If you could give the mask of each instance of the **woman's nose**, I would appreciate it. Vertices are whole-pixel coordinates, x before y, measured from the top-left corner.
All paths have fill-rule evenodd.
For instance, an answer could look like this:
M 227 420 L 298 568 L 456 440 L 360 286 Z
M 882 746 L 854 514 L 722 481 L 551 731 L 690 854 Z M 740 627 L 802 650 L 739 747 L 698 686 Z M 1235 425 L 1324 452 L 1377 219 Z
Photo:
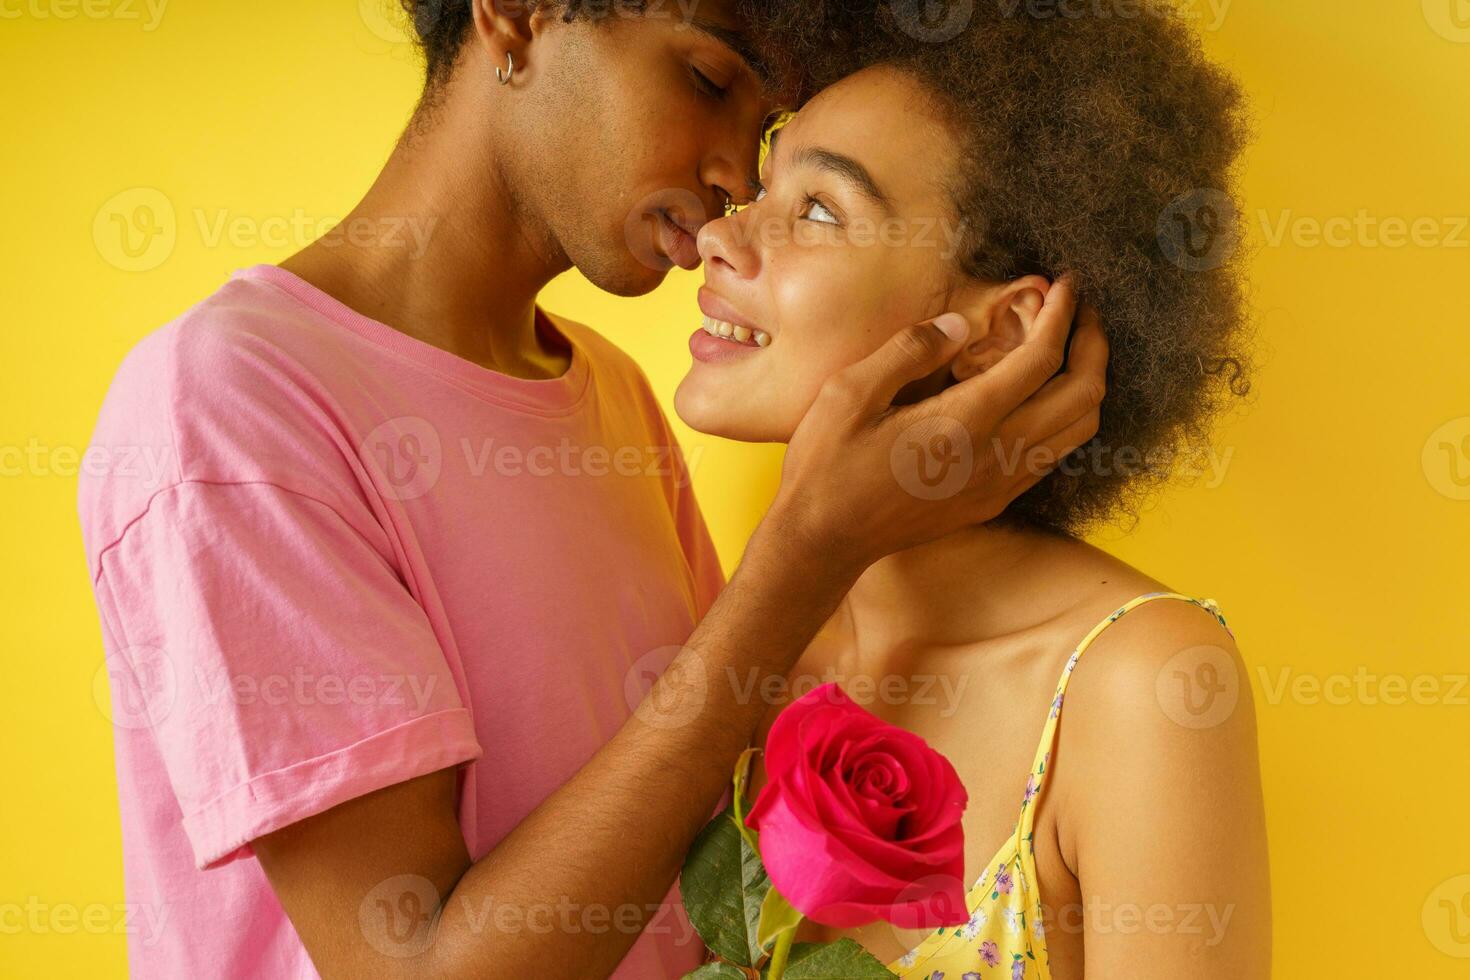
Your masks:
M 748 212 L 741 211 L 706 223 L 700 230 L 697 237 L 697 249 L 708 269 L 736 275 L 741 278 L 752 278 L 758 270 L 759 263 L 756 252 L 745 233 Z

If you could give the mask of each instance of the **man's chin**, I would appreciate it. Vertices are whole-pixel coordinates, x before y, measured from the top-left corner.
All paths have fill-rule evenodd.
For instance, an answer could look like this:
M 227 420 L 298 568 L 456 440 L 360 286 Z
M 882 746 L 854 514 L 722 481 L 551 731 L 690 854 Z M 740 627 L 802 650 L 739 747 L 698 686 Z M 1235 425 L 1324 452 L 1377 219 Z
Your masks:
M 635 264 L 616 269 L 581 270 L 588 281 L 601 290 L 613 295 L 623 297 L 640 297 L 652 292 L 662 284 L 667 276 L 668 270 L 660 271 Z
M 673 263 L 649 247 L 644 250 L 646 254 L 639 254 L 631 245 L 620 246 L 607 236 L 576 236 L 571 244 L 563 245 L 568 262 L 592 284 L 602 291 L 616 296 L 627 297 L 643 296 L 655 290 L 663 283 L 671 269 L 676 268 Z

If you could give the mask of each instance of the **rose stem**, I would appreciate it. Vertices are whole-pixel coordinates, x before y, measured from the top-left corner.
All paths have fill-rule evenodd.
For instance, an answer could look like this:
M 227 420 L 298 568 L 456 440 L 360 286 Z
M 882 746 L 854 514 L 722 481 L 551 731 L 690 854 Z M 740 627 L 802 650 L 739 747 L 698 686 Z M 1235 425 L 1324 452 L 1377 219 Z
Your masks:
M 768 980 L 781 980 L 783 975 L 796 930 L 792 928 L 784 931 L 778 935 L 769 963 Z

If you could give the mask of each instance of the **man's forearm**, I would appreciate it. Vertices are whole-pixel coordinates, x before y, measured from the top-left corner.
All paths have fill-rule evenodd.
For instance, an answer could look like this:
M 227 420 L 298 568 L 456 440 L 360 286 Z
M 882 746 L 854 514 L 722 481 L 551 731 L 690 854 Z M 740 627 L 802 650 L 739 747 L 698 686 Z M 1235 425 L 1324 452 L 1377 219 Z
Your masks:
M 803 559 L 808 550 L 791 544 L 789 527 L 773 516 L 754 536 L 741 565 L 709 613 L 630 720 L 575 776 L 550 796 L 460 880 L 444 905 L 434 947 L 447 975 L 520 976 L 533 967 L 539 976 L 583 978 L 608 975 L 630 948 L 676 878 L 688 848 L 727 786 L 736 760 L 765 714 L 767 703 L 757 694 L 766 675 L 785 676 L 861 571 Z M 495 926 L 484 910 L 509 903 L 528 909 L 539 907 L 576 923 L 596 922 L 602 926 L 521 931 L 486 944 L 483 931 Z

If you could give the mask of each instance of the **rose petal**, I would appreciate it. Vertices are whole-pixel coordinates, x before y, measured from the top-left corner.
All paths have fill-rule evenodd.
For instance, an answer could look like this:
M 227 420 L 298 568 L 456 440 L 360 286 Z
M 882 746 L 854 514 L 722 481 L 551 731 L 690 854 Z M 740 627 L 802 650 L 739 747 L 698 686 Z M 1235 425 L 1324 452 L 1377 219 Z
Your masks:
M 965 922 L 962 814 L 969 799 L 952 765 L 917 735 L 886 723 L 854 702 L 836 685 L 827 683 L 798 698 L 778 716 L 766 738 L 767 780 L 746 821 L 761 834 L 761 853 L 773 884 L 796 908 L 815 921 L 841 928 L 883 919 L 908 927 L 923 928 Z

